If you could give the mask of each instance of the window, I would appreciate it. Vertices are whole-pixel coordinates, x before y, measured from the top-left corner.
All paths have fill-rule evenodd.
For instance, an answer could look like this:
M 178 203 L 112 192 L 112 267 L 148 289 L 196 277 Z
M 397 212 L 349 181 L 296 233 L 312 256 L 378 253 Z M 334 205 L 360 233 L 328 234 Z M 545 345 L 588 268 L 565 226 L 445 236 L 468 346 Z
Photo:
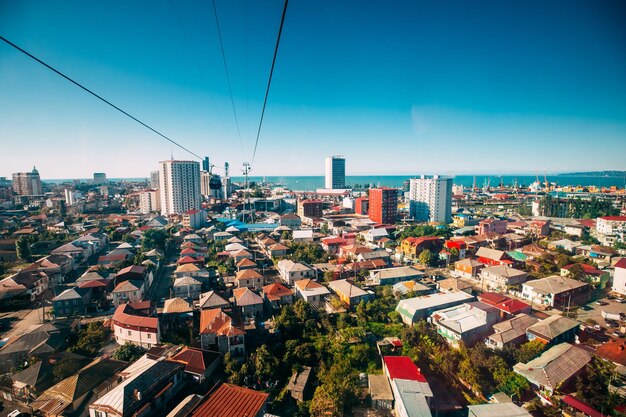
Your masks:
M 151 335 L 149 332 L 147 335 L 148 340 L 149 339 L 151 339 Z
M 130 330 L 128 330 L 128 335 L 131 336 L 132 335 L 132 331 Z

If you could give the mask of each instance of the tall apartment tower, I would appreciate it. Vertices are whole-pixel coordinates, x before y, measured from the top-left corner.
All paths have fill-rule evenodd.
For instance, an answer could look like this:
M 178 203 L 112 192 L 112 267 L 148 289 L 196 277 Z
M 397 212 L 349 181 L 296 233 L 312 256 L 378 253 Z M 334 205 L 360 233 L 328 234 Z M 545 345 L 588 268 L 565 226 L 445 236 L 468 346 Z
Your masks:
M 188 210 L 195 209 L 200 209 L 202 200 L 201 196 L 200 177 L 200 163 L 193 161 L 168 160 L 159 162 L 159 177 L 160 209 L 162 215 L 167 215 L 175 213 L 182 213 Z
M 397 216 L 397 189 L 385 187 L 373 188 L 369 190 L 369 218 L 373 221 L 382 224 L 395 224 Z
M 43 195 L 43 191 L 39 173 L 35 166 L 31 172 L 14 173 L 12 177 L 13 181 L 13 191 L 19 195 L 33 196 L 32 195 L 38 196 L 39 195 Z
M 156 171 L 151 171 L 150 174 L 150 187 L 154 189 L 159 189 L 159 172 L 158 170 Z
M 93 184 L 95 185 L 99 185 L 107 183 L 106 173 L 94 173 L 93 176 Z
M 445 223 L 451 222 L 452 193 L 453 179 L 436 175 L 429 177 L 422 175 L 421 178 L 412 178 L 410 181 L 409 198 L 410 206 L 410 216 L 417 221 L 423 221 Z
M 345 189 L 345 158 L 340 155 L 326 157 L 325 162 L 325 189 Z
M 211 171 L 210 167 L 210 163 L 208 155 L 207 157 L 206 155 L 202 161 L 202 171 L 208 172 Z

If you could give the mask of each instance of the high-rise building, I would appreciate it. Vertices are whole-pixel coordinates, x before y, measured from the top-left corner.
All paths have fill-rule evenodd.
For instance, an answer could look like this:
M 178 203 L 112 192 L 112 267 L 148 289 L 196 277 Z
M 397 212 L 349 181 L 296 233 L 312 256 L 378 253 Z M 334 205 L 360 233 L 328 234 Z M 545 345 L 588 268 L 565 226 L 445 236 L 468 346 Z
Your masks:
M 65 202 L 67 206 L 71 206 L 75 204 L 76 200 L 76 191 L 72 190 L 66 188 L 64 191 L 65 197 Z
M 93 184 L 98 185 L 104 184 L 107 183 L 106 173 L 94 173 L 93 176 Z
M 141 213 L 146 214 L 153 212 L 160 212 L 160 195 L 158 190 L 146 190 L 140 194 L 139 202 L 139 206 Z
M 226 200 L 230 198 L 232 191 L 232 187 L 231 178 L 227 176 L 226 176 L 222 178 L 222 195 L 224 200 Z
M 323 213 L 323 202 L 319 200 L 302 200 L 298 202 L 297 213 L 299 217 L 304 218 L 304 217 L 311 218 L 317 218 L 322 217 Z
M 340 155 L 326 157 L 325 162 L 325 189 L 345 189 L 345 158 Z
M 410 206 L 410 216 L 417 221 L 427 221 L 432 222 L 447 223 L 451 222 L 452 193 L 453 179 L 451 178 L 441 177 L 437 175 L 430 177 L 422 175 L 421 178 L 412 178 L 410 181 L 409 200 Z
M 211 176 L 209 172 L 205 170 L 204 170 L 200 172 L 201 184 L 201 194 L 204 196 L 211 196 L 210 183 Z
M 355 201 L 355 214 L 364 215 L 368 215 L 369 211 L 369 199 L 366 197 L 357 197 Z
M 385 187 L 381 187 L 379 188 L 373 188 L 369 190 L 369 218 L 373 221 L 382 224 L 393 224 L 396 222 L 397 214 L 397 189 Z
M 43 195 L 43 191 L 39 173 L 35 167 L 31 172 L 15 173 L 13 175 L 13 191 L 19 195 L 24 195 L 28 196 L 35 195 Z
M 202 171 L 209 172 L 210 170 L 209 156 L 205 156 L 202 162 Z
M 159 189 L 159 170 L 150 172 L 150 187 L 154 189 Z
M 200 170 L 200 164 L 195 161 L 168 160 L 159 162 L 160 208 L 162 215 L 177 214 L 193 209 L 200 209 L 201 203 Z

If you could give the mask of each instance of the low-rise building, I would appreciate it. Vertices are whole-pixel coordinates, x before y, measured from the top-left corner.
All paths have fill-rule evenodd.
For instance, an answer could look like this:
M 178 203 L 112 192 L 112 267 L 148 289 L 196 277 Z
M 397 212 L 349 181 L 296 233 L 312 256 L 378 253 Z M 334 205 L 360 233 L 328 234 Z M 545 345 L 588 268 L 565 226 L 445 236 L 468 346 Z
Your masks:
M 502 349 L 508 346 L 517 346 L 525 342 L 527 339 L 526 333 L 528 328 L 538 322 L 538 319 L 526 314 L 520 314 L 510 319 L 493 325 L 494 333 L 488 336 L 485 342 L 488 347 L 496 349 Z
M 390 382 L 395 401 L 394 406 L 394 410 L 397 416 L 404 417 L 431 417 L 430 406 L 433 396 L 432 391 L 425 377 L 409 357 L 405 356 L 383 356 L 383 372 Z
M 522 284 L 522 292 L 521 296 L 536 305 L 555 308 L 563 310 L 572 305 L 580 305 L 586 303 L 590 297 L 590 288 L 589 284 L 560 276 L 551 276 L 541 279 L 529 281 Z
M 133 279 L 121 282 L 116 286 L 112 292 L 113 304 L 116 307 L 122 304 L 138 302 L 143 299 L 145 292 L 144 281 L 140 280 Z
M 464 292 L 450 292 L 448 293 L 437 293 L 401 300 L 396 308 L 402 319 L 405 324 L 410 325 L 428 317 L 432 312 L 465 303 L 474 300 L 473 296 Z
M 616 262 L 614 266 L 614 274 L 613 279 L 612 290 L 622 295 L 626 295 L 626 258 L 622 258 Z
M 492 417 L 496 416 L 517 417 L 532 417 L 531 413 L 511 402 L 505 402 L 503 403 L 484 404 L 476 405 L 468 405 L 468 417 Z
M 87 307 L 91 299 L 91 290 L 87 288 L 82 288 L 77 287 L 73 288 L 70 288 L 64 291 L 52 299 L 53 308 L 55 317 L 67 317 L 84 315 L 86 313 Z
M 414 260 L 418 259 L 421 252 L 427 249 L 434 253 L 438 253 L 443 246 L 443 240 L 438 237 L 410 237 L 403 240 L 397 250 L 406 258 Z
M 160 327 L 158 318 L 142 315 L 128 304 L 122 304 L 117 307 L 112 318 L 112 328 L 116 342 L 120 345 L 127 343 L 135 344 L 146 349 L 149 349 L 160 342 Z
M 244 317 L 255 318 L 261 317 L 263 313 L 263 298 L 249 288 L 238 288 L 233 291 L 234 303 Z
M 499 250 L 493 249 L 485 247 L 480 247 L 476 253 L 479 262 L 480 262 L 487 266 L 504 265 L 510 265 L 514 263 L 511 258 L 506 252 Z
M 314 269 L 309 266 L 302 263 L 297 263 L 290 260 L 282 260 L 277 263 L 277 268 L 281 278 L 285 283 L 291 286 L 297 281 L 303 279 L 314 279 L 316 274 Z
M 580 327 L 580 322 L 560 315 L 553 315 L 530 326 L 527 330 L 527 337 L 529 341 L 538 340 L 548 346 L 552 346 L 560 343 L 573 341 L 574 338 Z
M 245 330 L 240 325 L 236 324 L 231 316 L 217 307 L 216 309 L 206 309 L 201 311 L 200 318 L 200 337 L 202 349 L 211 350 L 216 350 L 223 354 L 230 353 L 235 356 L 240 356 L 245 354 Z
M 499 317 L 498 310 L 493 307 L 481 302 L 471 302 L 433 312 L 430 316 L 431 322 L 436 328 L 438 333 L 445 337 L 447 342 L 453 346 L 458 347 L 461 340 L 466 346 L 471 346 L 480 340 L 484 340 L 485 336 L 491 332 L 493 324 L 497 322 Z
M 190 276 L 185 277 L 177 278 L 174 281 L 172 288 L 175 297 L 179 297 L 187 299 L 194 300 L 198 299 L 202 290 L 202 282 Z
M 393 285 L 393 290 L 394 294 L 406 295 L 410 293 L 417 295 L 421 295 L 429 293 L 433 291 L 431 288 L 415 281 L 402 281 L 404 282 L 399 282 Z
M 573 345 L 566 343 L 562 343 L 549 349 L 536 358 L 527 363 L 518 363 L 514 365 L 513 370 L 524 377 L 544 395 L 550 395 L 558 388 L 580 373 L 591 360 L 592 353 Z
M 527 279 L 527 273 L 510 267 L 507 265 L 498 265 L 484 268 L 481 272 L 480 277 L 484 287 L 490 290 L 499 290 L 503 291 L 507 290 L 509 286 L 515 286 L 524 283 Z
M 190 414 L 190 417 L 263 417 L 266 411 L 269 394 L 225 383 L 223 383 L 220 387 L 207 396 L 205 400 Z
M 287 389 L 290 393 L 292 398 L 300 402 L 305 400 L 308 393 L 307 390 L 309 383 L 312 368 L 304 366 L 301 371 L 295 370 L 292 375 L 287 386 Z
M 455 262 L 455 269 L 454 271 L 457 276 L 461 278 L 478 280 L 479 274 L 481 270 L 485 267 L 485 265 L 473 259 L 468 258 Z
M 236 273 L 236 280 L 238 288 L 249 288 L 259 290 L 263 287 L 264 283 L 264 278 L 257 270 L 249 269 L 244 269 L 246 270 L 241 270 Z
M 575 264 L 564 265 L 561 269 L 561 276 L 568 276 L 574 278 L 575 275 L 579 274 L 579 277 L 575 277 L 590 282 L 598 289 L 604 289 L 609 281 L 610 276 L 608 271 L 604 270 L 600 270 L 591 265 L 585 264 Z
M 222 361 L 222 355 L 217 352 L 186 346 L 181 350 L 169 359 L 172 361 L 179 362 L 185 365 L 184 372 L 195 382 L 201 383 L 210 378 L 217 370 Z
M 366 302 L 374 298 L 374 293 L 371 291 L 366 291 L 354 285 L 343 278 L 343 280 L 330 281 L 329 288 L 338 296 L 341 301 L 350 307 L 354 307 L 361 302 Z
M 293 302 L 294 291 L 290 289 L 279 283 L 275 283 L 263 287 L 263 295 L 267 303 L 271 305 L 272 309 L 277 310 L 282 306 Z
M 198 308 L 202 310 L 207 309 L 220 309 L 225 308 L 230 306 L 230 302 L 224 297 L 214 291 L 208 291 L 200 295 L 198 304 Z
M 523 313 L 530 314 L 532 309 L 530 305 L 522 301 L 508 297 L 502 294 L 493 292 L 486 292 L 478 295 L 478 300 L 484 303 L 492 306 L 496 308 L 500 311 L 500 316 L 505 319 Z
M 576 248 L 583 245 L 582 243 L 568 239 L 559 239 L 561 240 L 553 241 L 548 243 L 548 249 L 553 250 L 561 249 L 572 254 L 576 252 Z
M 373 408 L 381 410 L 389 410 L 393 409 L 393 403 L 394 397 L 387 376 L 379 374 L 368 374 L 368 384 L 372 406 Z
M 392 285 L 400 282 L 413 280 L 414 281 L 424 278 L 425 275 L 422 271 L 410 266 L 403 267 L 389 268 L 370 271 L 370 280 L 379 285 Z
M 626 216 L 605 216 L 603 217 L 599 217 L 596 222 L 596 227 L 595 234 L 603 245 L 612 246 L 616 243 L 621 242 L 626 242 Z
M 302 299 L 306 302 L 316 307 L 316 308 L 320 308 L 326 296 L 330 295 L 330 292 L 327 287 L 311 279 L 303 279 L 295 282 L 296 296 L 297 297 Z

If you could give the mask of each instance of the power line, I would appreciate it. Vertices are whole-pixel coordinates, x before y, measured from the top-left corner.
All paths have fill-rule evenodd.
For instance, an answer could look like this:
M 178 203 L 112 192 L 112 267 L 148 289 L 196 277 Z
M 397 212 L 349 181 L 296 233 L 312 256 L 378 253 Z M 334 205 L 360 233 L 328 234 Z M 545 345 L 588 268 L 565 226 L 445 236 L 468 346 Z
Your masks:
M 255 158 L 262 125 L 271 83 L 279 46 L 286 13 L 288 4 L 288 0 L 285 0 L 285 2 L 283 10 L 279 29 L 276 43 L 274 51 L 273 58 L 264 99 L 261 115 L 257 132 L 253 155 L 252 159 L 252 163 L 254 163 Z
M 153 128 L 112 103 L 78 82 L 43 61 L 7 39 L 0 35 L 0 39 L 11 46 L 44 66 L 72 83 L 92 95 L 110 106 L 138 123 L 175 145 L 192 155 L 201 160 L 200 156 L 181 145 L 172 139 Z
M 223 43 L 215 1 L 216 0 L 212 0 L 212 4 L 213 8 L 216 25 L 219 39 L 222 58 L 225 71 L 231 103 L 235 121 L 237 133 L 239 139 L 242 155 L 244 154 L 243 145 L 235 106 L 234 101 L 229 73 Z

